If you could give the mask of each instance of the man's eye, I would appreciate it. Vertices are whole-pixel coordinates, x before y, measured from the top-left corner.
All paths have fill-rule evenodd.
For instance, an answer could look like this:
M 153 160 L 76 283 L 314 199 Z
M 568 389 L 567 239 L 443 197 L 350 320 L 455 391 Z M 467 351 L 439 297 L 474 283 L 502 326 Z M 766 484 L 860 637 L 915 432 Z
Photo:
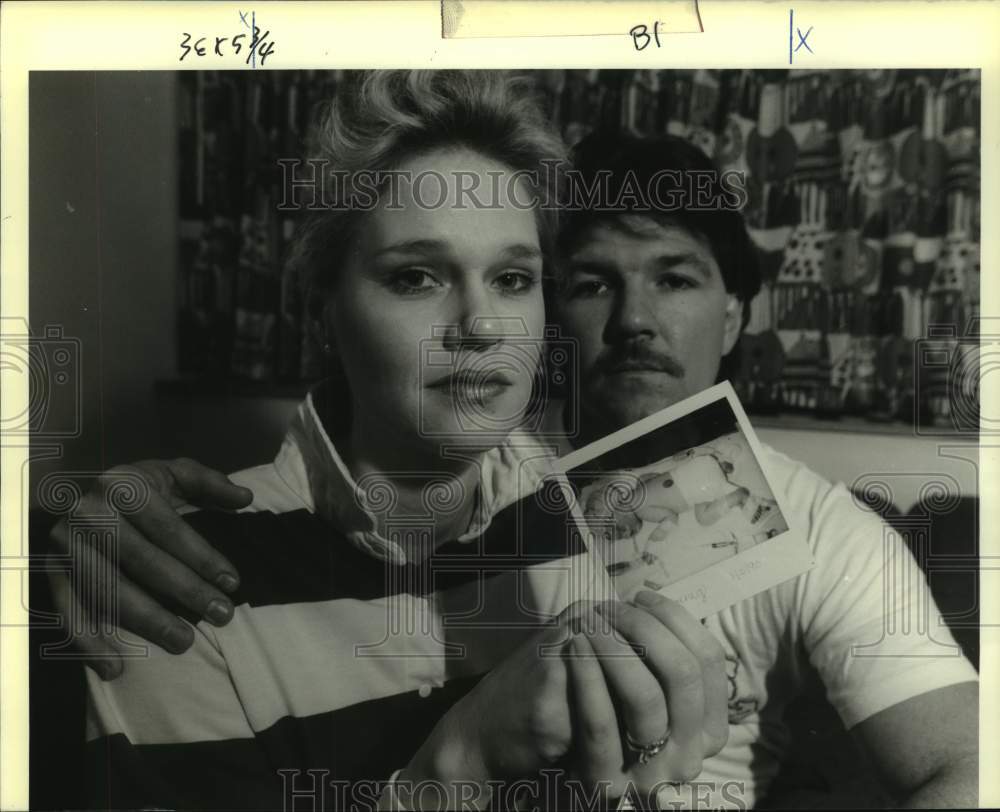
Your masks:
M 493 283 L 504 292 L 509 293 L 518 293 L 527 291 L 534 288 L 537 280 L 533 274 L 525 271 L 505 271 L 497 276 Z
M 389 281 L 389 286 L 393 291 L 404 295 L 424 292 L 439 286 L 439 282 L 427 270 L 416 268 L 408 268 L 392 275 Z
M 586 279 L 573 282 L 568 286 L 568 294 L 570 298 L 584 298 L 602 295 L 609 290 L 609 286 L 605 281 L 598 279 Z
M 694 281 L 685 276 L 674 274 L 668 274 L 660 278 L 660 285 L 673 290 L 682 290 L 692 288 L 696 286 Z

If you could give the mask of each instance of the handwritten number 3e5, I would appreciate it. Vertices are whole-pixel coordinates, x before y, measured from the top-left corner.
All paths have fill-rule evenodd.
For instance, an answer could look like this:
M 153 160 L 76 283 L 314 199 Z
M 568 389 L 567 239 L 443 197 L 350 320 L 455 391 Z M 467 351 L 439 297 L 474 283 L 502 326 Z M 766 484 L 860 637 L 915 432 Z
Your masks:
M 182 61 L 193 51 L 199 58 L 209 53 L 206 42 L 214 39 L 214 47 L 212 51 L 216 57 L 224 57 L 226 49 L 223 44 L 231 41 L 230 48 L 234 54 L 239 55 L 244 47 L 244 41 L 248 38 L 249 34 L 239 34 L 231 38 L 227 37 L 201 37 L 191 44 L 192 37 L 190 33 L 184 32 L 180 46 L 183 51 L 178 61 Z M 255 51 L 261 66 L 263 66 L 266 59 L 274 50 L 274 43 L 265 41 L 271 31 L 264 32 L 261 36 L 260 28 L 255 26 L 252 38 L 249 43 L 246 61 L 248 65 Z

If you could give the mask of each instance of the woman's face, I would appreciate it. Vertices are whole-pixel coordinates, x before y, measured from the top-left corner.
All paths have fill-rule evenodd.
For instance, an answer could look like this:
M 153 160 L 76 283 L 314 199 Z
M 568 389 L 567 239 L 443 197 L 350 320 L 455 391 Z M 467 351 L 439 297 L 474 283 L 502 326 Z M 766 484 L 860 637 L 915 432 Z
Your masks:
M 531 200 L 529 187 L 508 167 L 466 148 L 449 148 L 416 157 L 399 166 L 404 178 L 424 178 L 416 188 L 405 180 L 399 183 L 399 195 L 384 195 L 378 207 L 364 217 L 353 249 L 339 275 L 326 311 L 328 333 L 335 338 L 335 351 L 347 377 L 353 408 L 352 432 L 378 432 L 360 440 L 406 447 L 452 444 L 488 449 L 519 424 L 529 400 L 540 354 L 544 322 L 541 250 L 534 211 L 524 204 Z M 479 182 L 478 191 L 472 198 L 462 191 Z

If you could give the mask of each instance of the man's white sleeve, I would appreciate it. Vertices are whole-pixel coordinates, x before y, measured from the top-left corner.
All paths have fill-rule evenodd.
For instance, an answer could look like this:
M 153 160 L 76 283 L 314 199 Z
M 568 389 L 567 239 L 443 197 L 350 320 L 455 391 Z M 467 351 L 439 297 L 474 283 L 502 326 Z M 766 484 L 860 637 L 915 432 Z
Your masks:
M 963 655 L 940 614 L 924 574 L 900 534 L 871 511 L 857 505 L 845 486 L 799 480 L 791 488 L 810 490 L 809 537 L 817 564 L 799 580 L 796 590 L 797 615 L 806 652 L 825 684 L 829 701 L 836 708 L 846 726 L 851 727 L 878 712 L 913 697 L 941 687 L 978 679 L 975 669 Z

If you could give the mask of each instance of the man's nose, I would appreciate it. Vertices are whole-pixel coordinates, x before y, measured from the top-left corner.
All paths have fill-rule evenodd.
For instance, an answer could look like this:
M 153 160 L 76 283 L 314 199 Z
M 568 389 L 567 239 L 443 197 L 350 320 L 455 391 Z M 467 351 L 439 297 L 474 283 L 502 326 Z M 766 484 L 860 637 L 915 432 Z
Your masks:
M 615 338 L 633 338 L 644 335 L 654 336 L 655 332 L 655 315 L 652 309 L 650 295 L 642 286 L 635 284 L 627 284 L 620 288 L 609 325 L 609 330 Z

